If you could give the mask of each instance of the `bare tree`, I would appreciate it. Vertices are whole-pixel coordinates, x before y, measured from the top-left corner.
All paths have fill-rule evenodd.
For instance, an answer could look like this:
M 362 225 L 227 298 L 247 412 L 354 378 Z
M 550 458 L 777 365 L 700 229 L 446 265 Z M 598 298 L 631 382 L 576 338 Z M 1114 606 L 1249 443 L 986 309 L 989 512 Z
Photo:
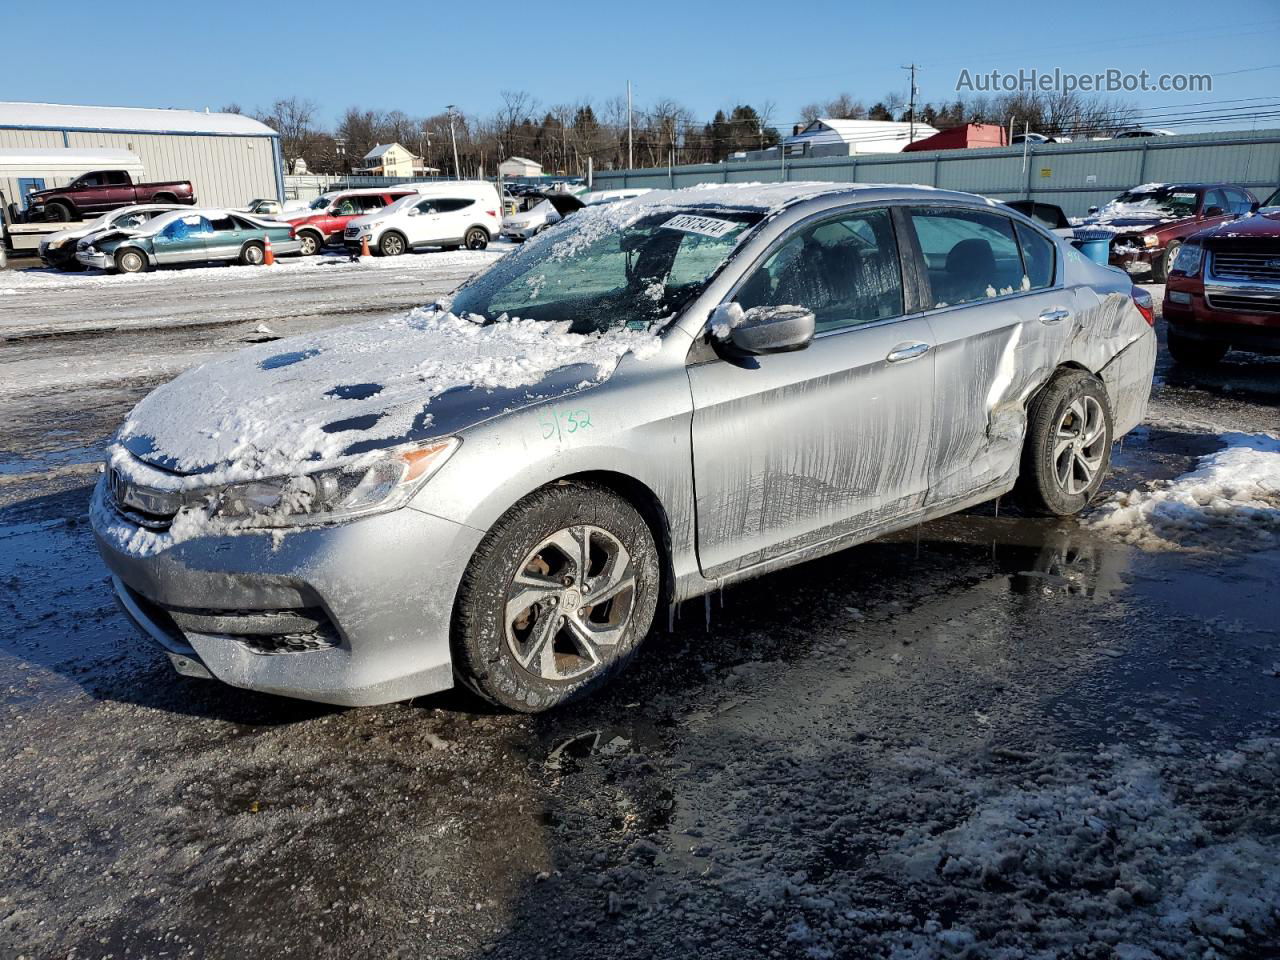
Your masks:
M 257 118 L 280 134 L 282 150 L 287 161 L 301 157 L 310 161 L 308 151 L 317 132 L 314 128 L 318 107 L 312 100 L 291 97 L 275 100 L 267 113 L 259 113 Z

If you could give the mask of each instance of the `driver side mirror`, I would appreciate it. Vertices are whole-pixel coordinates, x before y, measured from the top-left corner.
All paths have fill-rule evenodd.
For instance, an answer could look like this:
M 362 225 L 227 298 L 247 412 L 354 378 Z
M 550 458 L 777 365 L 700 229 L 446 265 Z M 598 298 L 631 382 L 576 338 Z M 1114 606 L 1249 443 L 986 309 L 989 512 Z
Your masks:
M 803 307 L 793 306 L 759 306 L 744 310 L 736 301 L 717 306 L 711 316 L 711 332 L 713 339 L 729 343 L 739 351 L 752 355 L 788 352 L 805 349 L 814 337 L 816 322 L 813 312 Z
M 1097 206 L 1090 206 L 1087 211 L 1088 215 L 1093 215 L 1098 213 L 1100 208 Z
M 1214 205 L 1205 209 L 1203 216 L 1209 218 L 1223 216 L 1225 212 L 1221 206 Z
M 412 217 L 419 216 L 421 212 L 418 207 L 410 207 L 406 212 L 406 216 Z

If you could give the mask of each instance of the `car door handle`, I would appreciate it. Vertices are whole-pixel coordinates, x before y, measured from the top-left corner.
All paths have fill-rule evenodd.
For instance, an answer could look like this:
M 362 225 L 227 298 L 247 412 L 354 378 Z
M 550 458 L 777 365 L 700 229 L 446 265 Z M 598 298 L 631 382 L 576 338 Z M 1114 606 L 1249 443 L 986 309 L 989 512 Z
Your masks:
M 912 360 L 924 355 L 930 350 L 930 345 L 922 342 L 909 342 L 896 345 L 889 353 L 885 359 L 890 363 L 897 363 Z
M 1039 320 L 1046 325 L 1058 323 L 1067 319 L 1072 315 L 1068 309 L 1056 308 L 1043 311 L 1039 316 Z

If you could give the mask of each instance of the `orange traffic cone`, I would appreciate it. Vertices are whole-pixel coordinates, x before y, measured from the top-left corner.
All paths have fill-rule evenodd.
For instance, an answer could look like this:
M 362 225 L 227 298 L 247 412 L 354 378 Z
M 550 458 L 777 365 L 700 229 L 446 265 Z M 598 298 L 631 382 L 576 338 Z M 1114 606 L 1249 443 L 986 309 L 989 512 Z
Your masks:
M 369 235 L 365 234 L 362 238 L 361 251 L 360 256 L 365 257 L 370 256 Z
M 269 266 L 273 265 L 275 261 L 271 243 L 269 237 L 265 237 L 264 258 L 264 265 Z

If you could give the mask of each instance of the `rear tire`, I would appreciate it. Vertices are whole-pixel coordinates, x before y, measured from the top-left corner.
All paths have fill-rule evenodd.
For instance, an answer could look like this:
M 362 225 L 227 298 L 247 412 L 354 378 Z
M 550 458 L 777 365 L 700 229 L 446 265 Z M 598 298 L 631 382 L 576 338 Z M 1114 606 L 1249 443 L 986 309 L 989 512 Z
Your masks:
M 1167 345 L 1172 359 L 1180 365 L 1202 369 L 1211 367 L 1221 362 L 1230 348 L 1228 343 L 1203 340 L 1182 336 L 1170 328 L 1167 332 Z
M 71 222 L 74 218 L 74 211 L 70 206 L 63 202 L 55 201 L 46 205 L 45 210 L 45 216 L 48 221 L 57 222 Z
M 1031 512 L 1068 517 L 1081 511 L 1098 491 L 1108 469 L 1113 439 L 1113 419 L 1105 386 L 1096 376 L 1081 370 L 1064 370 L 1054 377 L 1031 402 L 1019 476 L 1015 489 L 1019 499 Z
M 127 274 L 143 272 L 147 266 L 147 259 L 139 250 L 127 249 L 118 252 L 115 256 L 115 267 L 117 272 Z
M 464 243 L 468 250 L 477 251 L 481 251 L 487 248 L 489 241 L 489 235 L 483 228 L 477 227 L 473 227 L 466 232 L 464 239 Z
M 544 711 L 597 689 L 626 667 L 652 625 L 660 588 L 659 556 L 648 524 L 632 505 L 606 488 L 568 482 L 542 488 L 517 503 L 489 531 L 474 554 L 458 590 L 452 627 L 455 671 L 463 683 L 484 698 L 507 709 L 527 713 Z
M 403 236 L 394 232 L 388 232 L 383 235 L 378 244 L 378 252 L 383 256 L 398 256 L 404 254 L 407 248 L 407 244 Z
M 265 261 L 265 250 L 263 244 L 256 242 L 249 242 L 243 248 L 238 261 L 243 265 L 248 266 L 261 266 Z

